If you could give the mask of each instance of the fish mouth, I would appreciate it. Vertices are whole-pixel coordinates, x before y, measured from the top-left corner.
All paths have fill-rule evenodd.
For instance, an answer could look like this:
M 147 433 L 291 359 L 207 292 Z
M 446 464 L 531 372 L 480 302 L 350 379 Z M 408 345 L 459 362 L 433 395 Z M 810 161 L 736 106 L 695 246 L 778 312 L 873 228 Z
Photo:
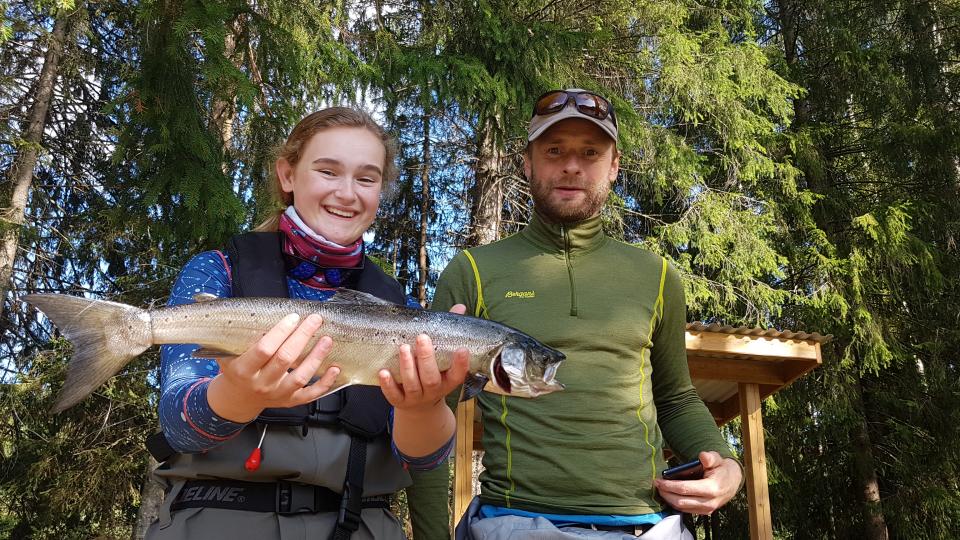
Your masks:
M 511 393 L 512 385 L 511 378 L 505 369 L 500 355 L 498 355 L 493 364 L 492 375 L 493 373 L 494 382 L 501 390 L 509 394 Z
M 492 361 L 490 368 L 491 382 L 501 393 L 517 397 L 530 398 L 558 391 L 564 390 L 565 386 L 554 379 L 559 363 L 554 363 L 547 366 L 541 377 L 532 377 L 524 369 L 518 373 L 510 367 L 518 367 L 510 364 L 510 360 L 504 361 L 503 352 Z
M 553 380 L 531 385 L 530 390 L 530 394 L 533 398 L 541 395 L 564 390 L 566 385 L 554 380 Z
M 511 396 L 525 398 L 534 398 L 551 393 L 564 390 L 566 386 L 557 381 L 538 381 L 529 382 L 519 381 L 515 381 L 512 388 Z

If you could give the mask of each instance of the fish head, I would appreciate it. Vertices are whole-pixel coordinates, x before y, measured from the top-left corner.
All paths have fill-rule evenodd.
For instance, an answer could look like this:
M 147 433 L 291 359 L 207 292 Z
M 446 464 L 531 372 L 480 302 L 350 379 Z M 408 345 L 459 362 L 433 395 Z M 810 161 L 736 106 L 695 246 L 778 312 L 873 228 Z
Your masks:
M 517 335 L 508 340 L 503 346 L 498 354 L 493 357 L 490 367 L 491 381 L 502 393 L 518 397 L 535 397 L 563 389 L 564 385 L 555 380 L 556 371 L 566 356 L 561 352 L 546 346 L 526 335 Z

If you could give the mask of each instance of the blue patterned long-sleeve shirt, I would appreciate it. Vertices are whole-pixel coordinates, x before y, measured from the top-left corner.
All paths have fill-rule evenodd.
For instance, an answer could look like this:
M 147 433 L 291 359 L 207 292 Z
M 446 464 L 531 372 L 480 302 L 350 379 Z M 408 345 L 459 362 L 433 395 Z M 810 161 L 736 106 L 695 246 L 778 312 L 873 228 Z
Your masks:
M 213 360 L 193 357 L 192 353 L 199 347 L 195 344 L 164 345 L 161 349 L 161 394 L 159 406 L 160 423 L 170 445 L 180 453 L 200 453 L 215 447 L 234 436 L 247 425 L 230 421 L 217 416 L 210 407 L 207 398 L 209 383 L 219 372 L 219 365 Z M 168 302 L 169 306 L 193 303 L 195 295 L 204 293 L 223 298 L 232 296 L 230 260 L 227 255 L 219 251 L 207 251 L 194 256 L 184 267 L 175 283 Z M 288 276 L 287 281 L 290 298 L 325 301 L 335 294 L 335 290 L 310 287 Z M 411 458 L 394 451 L 404 466 L 416 469 L 431 468 L 445 459 L 453 445 L 452 440 L 429 457 Z M 420 306 L 408 299 L 412 305 Z

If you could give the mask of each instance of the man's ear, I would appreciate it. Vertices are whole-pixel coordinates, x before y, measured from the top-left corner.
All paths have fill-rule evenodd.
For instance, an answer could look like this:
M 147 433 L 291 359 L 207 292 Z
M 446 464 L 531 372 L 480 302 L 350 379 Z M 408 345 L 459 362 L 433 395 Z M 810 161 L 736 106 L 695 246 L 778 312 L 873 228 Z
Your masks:
M 284 192 L 292 194 L 294 185 L 293 178 L 293 168 L 285 158 L 278 158 L 275 164 L 275 171 L 281 187 Z
M 612 184 L 614 183 L 617 177 L 619 169 L 620 154 L 619 150 L 615 146 L 614 151 L 614 157 L 613 157 L 608 177 L 608 181 Z
M 531 177 L 531 159 L 530 155 L 531 151 L 531 147 L 529 145 L 525 150 L 523 154 L 523 167 L 525 178 L 529 181 Z

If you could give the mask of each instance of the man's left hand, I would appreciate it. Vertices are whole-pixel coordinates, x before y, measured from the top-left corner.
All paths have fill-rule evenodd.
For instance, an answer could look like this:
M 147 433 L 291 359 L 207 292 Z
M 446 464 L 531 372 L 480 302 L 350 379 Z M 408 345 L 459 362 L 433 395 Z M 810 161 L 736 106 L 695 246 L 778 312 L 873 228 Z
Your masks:
M 742 478 L 742 469 L 735 460 L 721 457 L 717 452 L 700 452 L 699 458 L 704 468 L 704 477 L 699 480 L 673 480 L 655 479 L 655 486 L 664 500 L 672 507 L 679 511 L 692 514 L 710 514 L 728 502 L 738 491 Z

